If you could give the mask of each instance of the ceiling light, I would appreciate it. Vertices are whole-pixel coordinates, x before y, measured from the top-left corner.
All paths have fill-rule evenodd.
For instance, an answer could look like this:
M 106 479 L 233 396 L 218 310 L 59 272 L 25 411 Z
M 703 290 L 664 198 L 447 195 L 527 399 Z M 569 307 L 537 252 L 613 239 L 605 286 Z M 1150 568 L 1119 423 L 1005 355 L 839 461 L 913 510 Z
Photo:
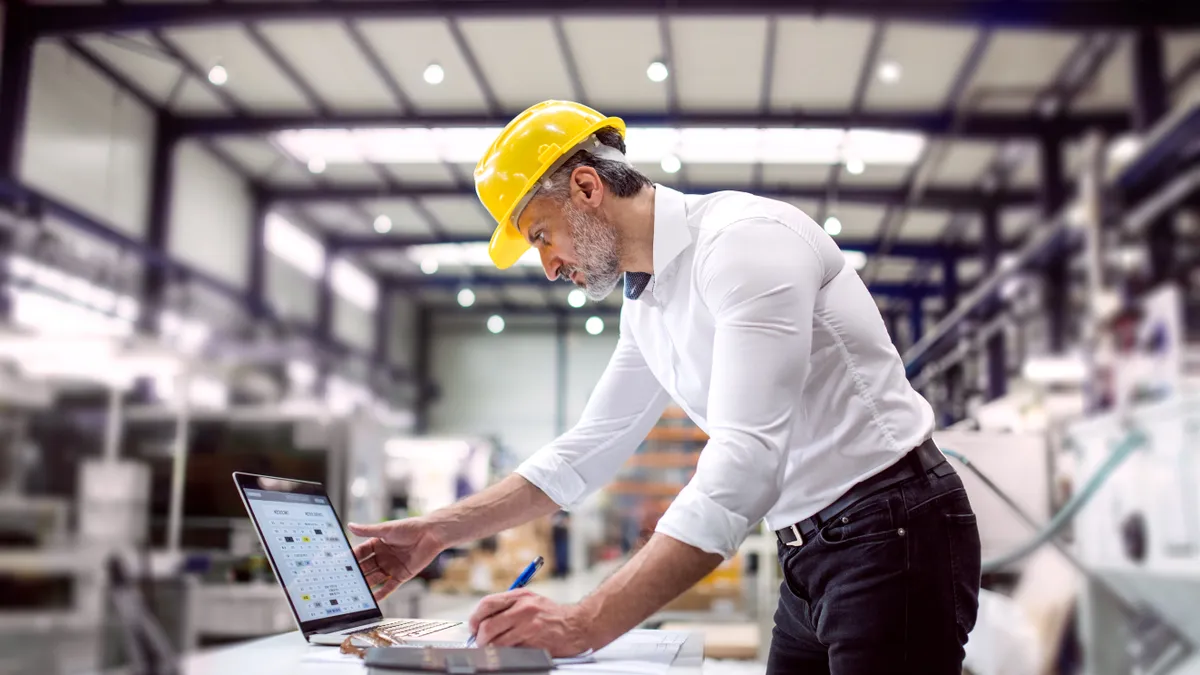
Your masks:
M 647 77 L 653 82 L 659 83 L 665 81 L 669 75 L 668 67 L 662 61 L 653 61 L 648 65 L 646 72 Z
M 836 216 L 832 216 L 827 217 L 824 223 L 824 230 L 831 236 L 838 236 L 843 230 L 842 224 Z
M 878 76 L 881 81 L 888 84 L 892 84 L 898 81 L 901 76 L 901 67 L 896 61 L 888 60 L 881 63 L 878 69 Z
M 598 335 L 604 331 L 604 324 L 603 319 L 598 316 L 592 316 L 585 322 L 585 328 L 590 335 Z
M 475 294 L 470 288 L 465 288 L 460 290 L 457 296 L 457 299 L 460 305 L 465 308 L 472 306 L 475 301 Z
M 444 69 L 438 63 L 431 63 L 424 71 L 423 75 L 424 79 L 428 84 L 435 85 L 442 83 L 444 81 L 445 75 Z
M 861 271 L 866 267 L 867 261 L 867 257 L 865 253 L 855 250 L 844 250 L 843 255 L 845 260 L 853 269 Z
M 316 367 L 309 363 L 297 360 L 292 360 L 287 363 L 286 370 L 289 382 L 300 391 L 307 391 L 316 384 L 318 375 Z
M 390 232 L 393 225 L 392 220 L 387 215 L 381 214 L 375 218 L 373 225 L 376 232 L 382 234 Z
M 1108 160 L 1115 165 L 1119 166 L 1123 166 L 1127 164 L 1138 155 L 1142 147 L 1142 139 L 1138 136 L 1126 134 L 1115 139 L 1109 149 Z
M 669 174 L 675 174 L 682 168 L 682 162 L 675 154 L 668 154 L 662 158 L 660 165 L 663 171 Z
M 425 258 L 420 263 L 420 268 L 423 273 L 427 275 L 435 274 L 439 268 L 439 264 L 437 258 Z
M 307 164 L 307 167 L 310 172 L 314 174 L 320 174 L 324 172 L 326 168 L 326 164 L 325 160 L 319 157 L 316 157 L 309 160 Z
M 208 79 L 213 85 L 220 86 L 224 85 L 228 80 L 228 74 L 226 69 L 220 65 L 214 65 L 208 73 Z
M 571 307 L 578 308 L 582 307 L 586 302 L 586 293 L 580 289 L 574 289 L 569 292 L 567 299 L 568 303 Z
M 491 315 L 487 321 L 487 328 L 492 334 L 497 334 L 503 331 L 505 327 L 505 320 L 499 315 Z
M 861 159 L 855 158 L 848 158 L 845 163 L 845 167 L 848 172 L 853 175 L 861 175 L 865 170 L 865 164 Z

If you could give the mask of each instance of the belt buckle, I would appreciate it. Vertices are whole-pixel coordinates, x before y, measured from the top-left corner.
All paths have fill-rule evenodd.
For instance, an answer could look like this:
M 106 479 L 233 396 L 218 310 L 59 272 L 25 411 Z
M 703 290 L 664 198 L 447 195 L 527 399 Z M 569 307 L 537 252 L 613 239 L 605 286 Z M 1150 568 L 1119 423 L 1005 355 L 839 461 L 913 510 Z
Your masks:
M 795 541 L 785 544 L 790 547 L 798 547 L 802 546 L 804 542 L 800 532 L 796 524 L 793 524 L 789 527 L 796 538 Z

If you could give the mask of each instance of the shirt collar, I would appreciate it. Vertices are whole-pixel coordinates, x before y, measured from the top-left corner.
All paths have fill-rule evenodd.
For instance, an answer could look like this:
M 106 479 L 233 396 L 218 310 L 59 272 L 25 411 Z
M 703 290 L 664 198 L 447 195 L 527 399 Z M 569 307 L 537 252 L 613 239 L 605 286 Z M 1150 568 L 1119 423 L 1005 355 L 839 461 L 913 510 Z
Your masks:
M 692 237 L 687 221 L 686 203 L 684 194 L 671 188 L 656 184 L 653 254 L 653 264 L 656 275 L 661 275 L 684 250 L 692 244 Z
M 655 272 L 654 277 L 661 278 L 673 262 L 692 242 L 691 232 L 688 228 L 685 197 L 681 192 L 655 183 L 654 224 L 654 232 L 652 261 Z M 636 300 L 651 282 L 651 276 L 644 273 L 625 273 L 625 296 Z

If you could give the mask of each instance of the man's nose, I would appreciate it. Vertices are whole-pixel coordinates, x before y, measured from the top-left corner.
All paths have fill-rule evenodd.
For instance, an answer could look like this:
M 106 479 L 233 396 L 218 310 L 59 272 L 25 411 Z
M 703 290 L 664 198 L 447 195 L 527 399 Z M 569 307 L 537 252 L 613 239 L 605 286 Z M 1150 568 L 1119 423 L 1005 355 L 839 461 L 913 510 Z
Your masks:
M 545 274 L 550 281 L 554 281 L 558 279 L 559 272 L 561 267 L 561 262 L 551 255 L 543 248 L 539 253 Z

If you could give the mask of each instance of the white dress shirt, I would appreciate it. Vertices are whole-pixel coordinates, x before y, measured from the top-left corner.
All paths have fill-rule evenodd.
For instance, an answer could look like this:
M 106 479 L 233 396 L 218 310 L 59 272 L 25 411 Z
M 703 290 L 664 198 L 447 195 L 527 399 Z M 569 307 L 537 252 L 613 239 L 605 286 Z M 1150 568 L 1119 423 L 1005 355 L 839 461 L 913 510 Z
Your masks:
M 516 471 L 568 509 L 610 481 L 659 419 L 669 401 L 674 400 L 710 438 L 700 454 L 695 474 L 659 521 L 656 530 L 706 552 L 732 557 L 750 529 L 765 517 L 770 530 L 781 529 L 818 512 L 858 482 L 889 467 L 931 435 L 935 419 L 930 405 L 911 387 L 875 302 L 832 238 L 807 215 L 788 204 L 735 191 L 689 196 L 660 185 L 656 187 L 653 250 L 654 277 L 638 299 L 624 299 L 617 347 L 576 425 L 521 464 Z

